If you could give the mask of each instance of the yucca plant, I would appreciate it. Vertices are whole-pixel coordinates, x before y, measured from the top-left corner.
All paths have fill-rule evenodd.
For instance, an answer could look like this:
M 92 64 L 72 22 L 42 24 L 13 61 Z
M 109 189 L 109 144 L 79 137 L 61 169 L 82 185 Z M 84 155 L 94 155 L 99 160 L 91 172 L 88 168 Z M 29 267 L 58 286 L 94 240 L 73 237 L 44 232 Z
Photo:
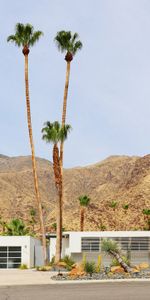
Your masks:
M 128 266 L 126 262 L 124 262 L 121 256 L 121 250 L 119 246 L 116 241 L 115 241 L 111 239 L 103 239 L 102 241 L 101 250 L 105 252 L 111 256 L 113 256 L 119 263 L 126 273 L 127 272 L 131 272 L 131 268 Z

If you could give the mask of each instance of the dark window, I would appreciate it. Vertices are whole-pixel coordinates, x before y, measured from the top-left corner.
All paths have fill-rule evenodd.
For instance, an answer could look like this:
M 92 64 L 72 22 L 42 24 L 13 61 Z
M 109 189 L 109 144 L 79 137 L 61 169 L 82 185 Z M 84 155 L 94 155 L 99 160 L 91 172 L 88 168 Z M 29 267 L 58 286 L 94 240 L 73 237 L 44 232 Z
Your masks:
M 0 252 L 0 257 L 7 257 L 7 252 Z
M 7 247 L 0 247 L 0 252 L 3 251 L 1 252 L 7 251 Z
M 21 247 L 8 247 L 8 250 L 12 252 L 12 251 L 17 252 L 21 252 Z
M 8 255 L 10 257 L 21 257 L 21 253 L 19 252 L 9 252 Z
M 18 268 L 21 264 L 21 247 L 13 247 L 9 246 L 11 247 L 0 247 L 0 268 Z
M 131 240 L 131 250 L 136 250 L 134 251 L 140 250 L 144 251 L 145 249 L 145 251 L 150 250 L 149 239 L 148 237 L 139 237 L 141 238 L 137 237 L 132 237 Z
M 6 269 L 7 268 L 7 264 L 0 264 L 0 268 L 2 269 L 5 268 Z
M 81 248 L 83 252 L 99 252 L 100 250 L 100 239 L 98 238 L 94 238 L 90 237 L 92 238 L 88 237 L 90 238 L 82 238 L 81 241 Z

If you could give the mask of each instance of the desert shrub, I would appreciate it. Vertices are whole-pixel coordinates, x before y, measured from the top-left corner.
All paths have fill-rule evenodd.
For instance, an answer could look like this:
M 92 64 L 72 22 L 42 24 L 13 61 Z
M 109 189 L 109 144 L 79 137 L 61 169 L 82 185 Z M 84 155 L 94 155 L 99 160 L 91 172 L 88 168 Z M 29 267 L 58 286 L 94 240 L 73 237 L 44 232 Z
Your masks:
M 49 265 L 53 266 L 55 263 L 55 256 L 53 256 L 49 264 Z
M 72 267 L 75 263 L 73 259 L 72 260 L 71 256 L 65 255 L 67 256 L 63 256 L 65 257 L 61 260 L 66 263 L 66 267 L 69 272 L 72 268 Z
M 37 266 L 36 269 L 38 271 L 48 271 L 52 268 L 49 266 Z
M 120 265 L 117 259 L 115 258 L 114 258 L 111 263 L 111 266 L 119 266 Z M 121 257 L 123 261 L 124 262 L 129 266 L 130 266 L 130 262 L 128 258 L 125 256 L 121 256 Z
M 23 270 L 28 269 L 28 266 L 25 264 L 21 264 L 19 268 L 19 269 Z
M 85 272 L 91 275 L 96 271 L 96 267 L 95 262 L 92 261 L 90 262 L 87 261 L 85 264 L 84 269 Z

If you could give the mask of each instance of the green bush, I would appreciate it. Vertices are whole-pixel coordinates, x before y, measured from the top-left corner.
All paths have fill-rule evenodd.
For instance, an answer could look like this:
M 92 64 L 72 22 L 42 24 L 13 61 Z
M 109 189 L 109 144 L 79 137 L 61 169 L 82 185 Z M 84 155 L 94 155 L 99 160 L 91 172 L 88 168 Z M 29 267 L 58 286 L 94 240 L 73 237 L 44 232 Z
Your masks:
M 20 265 L 19 269 L 23 270 L 28 269 L 28 266 L 25 264 L 21 264 L 23 265 Z
M 55 256 L 53 256 L 49 264 L 49 265 L 53 266 L 55 263 Z
M 96 267 L 95 262 L 92 261 L 90 262 L 87 261 L 84 266 L 84 271 L 89 274 L 91 275 L 96 271 Z
M 72 267 L 75 263 L 75 262 L 70 256 L 66 255 L 67 256 L 63 256 L 65 257 L 61 260 L 66 263 L 66 267 L 69 272 L 72 268 Z
M 120 265 L 117 259 L 115 258 L 114 258 L 111 263 L 111 266 L 119 266 Z M 124 262 L 129 266 L 130 266 L 130 262 L 128 258 L 125 256 L 121 256 L 121 257 L 123 261 Z

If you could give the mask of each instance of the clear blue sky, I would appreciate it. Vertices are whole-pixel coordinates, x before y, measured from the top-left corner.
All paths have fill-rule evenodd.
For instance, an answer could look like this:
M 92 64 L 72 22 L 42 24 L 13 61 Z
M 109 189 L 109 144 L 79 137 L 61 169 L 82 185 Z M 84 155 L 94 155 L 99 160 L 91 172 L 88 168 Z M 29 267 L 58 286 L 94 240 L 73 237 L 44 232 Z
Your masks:
M 31 51 L 29 59 L 30 94 L 36 155 L 45 158 L 51 159 L 51 146 L 46 145 L 41 139 L 41 129 L 44 121 L 60 120 L 63 96 L 66 66 L 63 55 L 58 52 L 53 40 L 56 32 L 63 29 L 78 32 L 84 46 L 82 51 L 77 54 L 72 63 L 68 100 L 67 123 L 71 124 L 73 129 L 65 146 L 65 167 L 85 165 L 97 162 L 111 155 L 144 155 L 149 153 L 150 145 L 150 0 L 78 0 L 74 1 L 66 0 L 41 0 L 28 0 L 24 1 L 16 0 L 0 0 L 0 66 L 1 82 L 0 135 L 1 139 L 0 146 L 0 153 L 13 156 L 30 154 L 26 117 L 24 85 L 24 58 L 20 49 L 5 41 L 8 35 L 14 33 L 15 23 L 20 22 L 33 24 L 36 30 L 42 30 L 44 35 L 39 42 Z

